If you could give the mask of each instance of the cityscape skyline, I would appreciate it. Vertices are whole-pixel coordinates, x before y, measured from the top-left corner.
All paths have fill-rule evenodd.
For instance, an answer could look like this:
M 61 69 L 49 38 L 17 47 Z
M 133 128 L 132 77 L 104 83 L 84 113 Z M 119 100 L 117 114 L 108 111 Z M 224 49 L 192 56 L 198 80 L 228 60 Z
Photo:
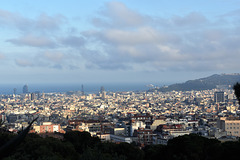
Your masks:
M 239 20 L 240 2 L 231 0 L 193 1 L 188 0 L 158 1 L 154 0 L 145 2 L 120 0 L 116 1 L 80 1 L 72 0 L 68 2 L 62 0 L 42 1 L 23 1 L 5 1 L 1 3 L 0 12 L 0 27 L 2 31 L 0 41 L 1 78 L 0 83 L 20 83 L 24 84 L 39 83 L 92 83 L 125 82 L 153 83 L 175 83 L 221 73 L 236 73 L 240 65 L 238 61 L 240 46 L 238 45 L 240 28 Z
M 128 159 L 135 160 L 170 159 L 237 159 L 240 142 L 240 75 L 239 71 L 240 47 L 240 1 L 230 0 L 193 1 L 189 0 L 161 0 L 140 1 L 134 0 L 96 0 L 86 1 L 72 0 L 68 1 L 60 0 L 22 1 L 10 0 L 1 2 L 0 11 L 0 70 L 1 74 L 0 85 L 0 159 Z

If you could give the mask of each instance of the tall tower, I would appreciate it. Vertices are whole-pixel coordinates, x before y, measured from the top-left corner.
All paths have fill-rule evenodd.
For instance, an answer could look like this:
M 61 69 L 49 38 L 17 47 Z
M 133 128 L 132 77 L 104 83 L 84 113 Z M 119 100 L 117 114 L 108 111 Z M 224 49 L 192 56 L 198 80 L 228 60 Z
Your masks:
M 101 94 L 103 94 L 104 90 L 105 92 L 104 86 L 101 86 L 100 91 Z
M 82 83 L 81 92 L 82 90 L 82 95 L 84 95 L 84 87 Z
M 102 99 L 105 99 L 106 97 L 106 91 L 103 91 L 102 94 Z
M 35 93 L 31 93 L 31 100 L 35 100 L 36 98 L 36 94 Z
M 17 92 L 17 89 L 15 88 L 13 90 L 15 96 Z
M 23 86 L 23 93 L 29 93 L 28 90 L 28 85 L 27 84 Z

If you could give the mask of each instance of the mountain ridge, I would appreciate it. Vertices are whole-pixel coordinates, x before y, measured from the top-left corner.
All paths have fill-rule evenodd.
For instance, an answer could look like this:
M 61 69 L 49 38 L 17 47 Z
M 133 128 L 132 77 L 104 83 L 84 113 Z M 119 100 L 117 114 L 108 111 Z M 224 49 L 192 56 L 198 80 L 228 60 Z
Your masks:
M 226 88 L 232 88 L 232 87 L 235 83 L 240 82 L 240 73 L 227 74 L 225 73 L 223 74 L 214 74 L 210 76 L 193 80 L 189 80 L 183 83 L 178 83 L 167 86 L 166 86 L 159 88 L 150 89 L 149 91 L 156 90 L 163 92 L 171 91 L 173 90 L 178 91 L 182 91 L 201 90 L 210 90 L 212 89 L 221 87 Z

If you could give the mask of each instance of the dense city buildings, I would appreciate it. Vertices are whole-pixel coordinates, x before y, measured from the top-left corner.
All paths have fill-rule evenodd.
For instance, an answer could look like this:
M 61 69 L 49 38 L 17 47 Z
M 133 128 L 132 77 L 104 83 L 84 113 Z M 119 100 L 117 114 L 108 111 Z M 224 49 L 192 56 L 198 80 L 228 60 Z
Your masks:
M 28 122 L 38 117 L 37 121 L 32 126 L 31 132 L 39 134 L 50 133 L 64 133 L 71 130 L 76 131 L 87 131 L 93 136 L 97 136 L 103 141 L 122 142 L 135 143 L 142 147 L 143 146 L 153 144 L 167 144 L 168 140 L 182 135 L 186 135 L 193 133 L 210 138 L 216 138 L 220 140 L 231 139 L 235 139 L 240 136 L 240 125 L 238 103 L 233 91 L 229 89 L 221 90 L 216 89 L 199 91 L 181 91 L 161 92 L 157 91 L 147 92 L 108 92 L 101 86 L 101 92 L 94 94 L 83 94 L 83 91 L 79 92 L 55 93 L 39 93 L 41 92 L 7 95 L 2 95 L 0 101 L 0 118 L 4 121 L 4 125 L 10 132 L 17 132 L 28 125 Z

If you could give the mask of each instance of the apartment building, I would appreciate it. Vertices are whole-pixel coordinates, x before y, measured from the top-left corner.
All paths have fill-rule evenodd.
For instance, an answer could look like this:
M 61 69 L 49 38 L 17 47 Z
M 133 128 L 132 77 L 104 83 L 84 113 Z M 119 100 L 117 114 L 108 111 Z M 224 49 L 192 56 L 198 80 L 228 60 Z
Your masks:
M 222 131 L 226 131 L 227 135 L 230 136 L 235 136 L 240 137 L 240 119 L 238 119 L 231 117 L 221 117 L 217 122 L 217 127 L 221 129 Z

